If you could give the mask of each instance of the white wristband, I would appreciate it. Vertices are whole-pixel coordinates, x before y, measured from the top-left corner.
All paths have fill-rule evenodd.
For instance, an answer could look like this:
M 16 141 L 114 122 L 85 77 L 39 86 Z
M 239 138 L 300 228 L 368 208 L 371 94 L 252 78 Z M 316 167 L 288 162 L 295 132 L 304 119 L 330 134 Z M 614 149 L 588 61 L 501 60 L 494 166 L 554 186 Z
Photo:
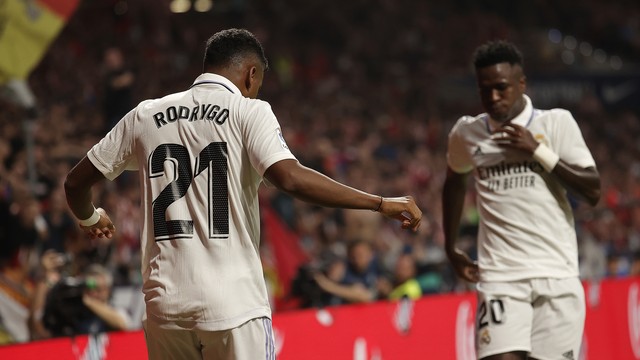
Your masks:
M 88 218 L 83 220 L 79 220 L 79 224 L 83 226 L 88 227 L 95 225 L 100 219 L 100 215 L 94 207 L 94 211 L 92 215 Z
M 560 160 L 559 156 L 543 143 L 540 143 L 536 149 L 533 154 L 533 158 L 540 163 L 547 172 L 551 172 Z

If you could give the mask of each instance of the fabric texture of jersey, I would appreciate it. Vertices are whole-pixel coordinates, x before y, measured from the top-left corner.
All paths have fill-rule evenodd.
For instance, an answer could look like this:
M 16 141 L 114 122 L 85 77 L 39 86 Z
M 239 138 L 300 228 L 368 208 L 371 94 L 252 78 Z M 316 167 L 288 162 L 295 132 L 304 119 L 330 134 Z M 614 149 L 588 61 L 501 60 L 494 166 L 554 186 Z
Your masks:
M 87 155 L 91 162 L 109 179 L 113 180 L 125 170 L 138 170 L 142 193 L 142 275 L 147 317 L 167 328 L 188 328 L 213 331 L 231 329 L 255 318 L 272 316 L 259 255 L 260 223 L 257 191 L 265 171 L 272 164 L 285 159 L 295 159 L 283 139 L 278 121 L 267 102 L 243 97 L 239 89 L 226 78 L 213 74 L 201 74 L 189 90 L 157 99 L 144 101 L 126 115 Z
M 484 113 L 475 117 L 465 116 L 459 119 L 450 132 L 447 158 L 449 167 L 455 172 L 466 173 L 473 171 L 480 219 L 478 239 L 478 257 L 481 281 L 510 281 L 540 277 L 561 278 L 578 276 L 578 256 L 573 214 L 565 188 L 536 161 L 530 156 L 521 151 L 499 147 L 491 136 L 491 132 L 501 125 Z M 562 109 L 544 110 L 534 109 L 529 98 L 525 95 L 526 107 L 512 122 L 527 128 L 538 142 L 544 143 L 568 164 L 583 167 L 595 166 L 594 160 L 586 145 L 576 121 L 568 111 Z

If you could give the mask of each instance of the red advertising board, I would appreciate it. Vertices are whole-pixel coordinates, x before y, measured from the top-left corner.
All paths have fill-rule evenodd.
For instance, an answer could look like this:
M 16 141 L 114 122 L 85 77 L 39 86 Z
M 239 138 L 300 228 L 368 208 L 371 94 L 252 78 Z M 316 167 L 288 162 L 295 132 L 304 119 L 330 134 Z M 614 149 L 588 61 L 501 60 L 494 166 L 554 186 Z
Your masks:
M 278 313 L 274 316 L 274 331 L 279 360 L 319 359 L 346 360 L 440 359 L 467 360 L 475 359 L 473 328 L 475 308 L 475 295 L 470 294 L 429 296 L 414 302 L 381 302 L 373 304 L 329 308 L 322 310 L 309 310 Z M 609 280 L 598 283 L 585 283 L 587 303 L 587 316 L 581 360 L 615 359 L 620 360 L 640 360 L 640 278 Z M 135 359 L 146 359 L 144 336 L 141 331 L 136 331 L 42 341 L 19 345 L 0 347 L 0 359 Z

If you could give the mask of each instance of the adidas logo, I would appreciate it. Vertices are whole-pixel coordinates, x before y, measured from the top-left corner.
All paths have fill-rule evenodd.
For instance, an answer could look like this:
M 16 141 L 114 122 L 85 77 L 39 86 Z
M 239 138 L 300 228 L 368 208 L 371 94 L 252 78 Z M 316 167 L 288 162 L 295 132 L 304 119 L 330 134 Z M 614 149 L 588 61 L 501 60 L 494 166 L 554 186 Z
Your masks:
M 563 358 L 564 359 L 571 360 L 575 360 L 573 350 L 571 350 L 562 354 Z

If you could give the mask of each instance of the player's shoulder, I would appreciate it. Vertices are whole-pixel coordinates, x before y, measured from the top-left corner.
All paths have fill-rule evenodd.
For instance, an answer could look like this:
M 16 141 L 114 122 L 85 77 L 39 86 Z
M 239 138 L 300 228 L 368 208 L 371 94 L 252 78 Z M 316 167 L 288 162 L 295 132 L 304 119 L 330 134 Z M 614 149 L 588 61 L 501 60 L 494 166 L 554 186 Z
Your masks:
M 171 104 L 179 102 L 184 96 L 186 91 L 175 93 L 166 95 L 162 97 L 144 100 L 138 104 L 136 108 L 138 112 L 147 113 L 151 112 L 155 112 L 159 108 L 164 108 L 167 104 Z
M 266 101 L 258 99 L 247 98 L 240 96 L 233 101 L 236 103 L 235 110 L 239 116 L 239 119 L 243 121 L 251 121 L 254 119 L 261 119 L 267 117 L 273 117 L 275 116 L 272 109 L 270 104 Z M 232 108 L 231 111 L 235 111 Z
M 562 108 L 541 109 L 535 108 L 534 111 L 539 113 L 541 115 L 556 117 L 571 116 L 571 112 L 569 110 Z
M 263 111 L 270 112 L 272 111 L 271 106 L 268 102 L 260 99 L 249 98 L 241 96 L 239 99 L 239 105 L 249 110 L 256 111 Z
M 458 118 L 451 130 L 451 132 L 462 132 L 479 126 L 481 127 L 485 127 L 488 116 L 485 112 L 476 116 L 464 115 Z
M 576 122 L 572 114 L 569 110 L 561 108 L 554 108 L 545 110 L 541 109 L 534 109 L 534 112 L 538 115 L 535 117 L 544 122 L 554 122 L 554 123 L 571 121 L 569 122 Z

